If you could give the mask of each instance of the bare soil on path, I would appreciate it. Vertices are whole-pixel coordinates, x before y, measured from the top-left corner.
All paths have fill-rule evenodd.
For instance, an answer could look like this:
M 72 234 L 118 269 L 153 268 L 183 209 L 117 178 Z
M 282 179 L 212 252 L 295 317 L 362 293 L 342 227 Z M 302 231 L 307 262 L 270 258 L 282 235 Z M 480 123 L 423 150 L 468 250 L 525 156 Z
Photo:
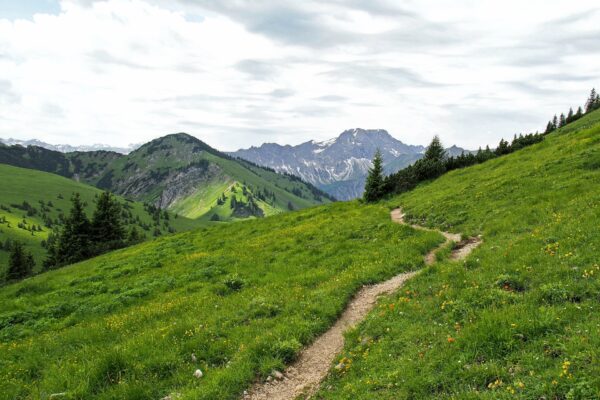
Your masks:
M 419 272 L 408 272 L 397 275 L 390 279 L 375 285 L 366 286 L 360 289 L 336 323 L 326 332 L 315 340 L 311 345 L 302 350 L 296 362 L 286 369 L 282 374 L 276 373 L 265 382 L 256 383 L 242 398 L 246 400 L 293 400 L 300 396 L 308 398 L 318 390 L 320 382 L 325 378 L 335 357 L 343 350 L 344 342 L 344 332 L 360 323 L 374 307 L 379 296 L 393 293 L 397 290 L 409 279 Z M 480 237 L 460 241 L 462 235 L 438 231 L 446 238 L 445 242 L 425 255 L 424 260 L 426 265 L 432 265 L 436 260 L 436 252 L 443 248 L 451 243 L 456 243 L 450 255 L 450 260 L 458 260 L 463 259 L 482 242 Z M 403 211 L 399 208 L 392 211 L 390 215 L 393 222 L 405 224 Z M 436 231 L 417 225 L 411 225 L 414 229 Z

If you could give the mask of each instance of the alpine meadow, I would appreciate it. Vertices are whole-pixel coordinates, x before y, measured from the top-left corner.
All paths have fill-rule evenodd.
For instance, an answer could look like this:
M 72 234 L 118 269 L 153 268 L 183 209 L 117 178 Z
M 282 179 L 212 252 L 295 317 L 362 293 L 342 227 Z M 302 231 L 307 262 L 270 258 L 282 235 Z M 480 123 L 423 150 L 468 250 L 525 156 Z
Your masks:
M 600 80 L 600 6 L 596 0 L 532 2 L 454 1 L 452 5 L 433 0 L 414 2 L 289 1 L 35 0 L 0 3 L 0 400 L 509 400 L 600 400 L 600 95 L 597 90 Z

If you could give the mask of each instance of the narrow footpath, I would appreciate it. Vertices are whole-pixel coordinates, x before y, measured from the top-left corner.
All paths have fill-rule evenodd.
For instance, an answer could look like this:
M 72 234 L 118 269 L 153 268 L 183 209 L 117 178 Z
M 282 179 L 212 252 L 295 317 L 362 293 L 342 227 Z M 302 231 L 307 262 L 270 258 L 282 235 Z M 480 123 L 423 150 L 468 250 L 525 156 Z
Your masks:
M 244 393 L 243 400 L 293 400 L 302 395 L 309 399 L 318 389 L 320 382 L 325 378 L 335 357 L 343 350 L 344 342 L 344 332 L 360 323 L 374 307 L 379 296 L 391 294 L 398 290 L 409 279 L 419 272 L 408 272 L 397 275 L 390 279 L 378 284 L 362 287 L 351 301 L 341 316 L 334 325 L 301 352 L 297 361 L 290 366 L 279 377 L 271 377 L 269 381 L 255 384 L 249 391 Z M 445 242 L 428 253 L 424 257 L 425 265 L 432 265 L 436 260 L 436 252 L 443 248 L 451 243 L 455 244 L 450 256 L 450 260 L 461 260 L 468 256 L 482 241 L 480 237 L 466 239 L 461 241 L 461 235 L 439 231 L 416 225 L 409 225 L 415 229 L 440 232 L 446 238 Z M 405 224 L 403 211 L 399 208 L 391 211 L 391 220 L 396 223 Z

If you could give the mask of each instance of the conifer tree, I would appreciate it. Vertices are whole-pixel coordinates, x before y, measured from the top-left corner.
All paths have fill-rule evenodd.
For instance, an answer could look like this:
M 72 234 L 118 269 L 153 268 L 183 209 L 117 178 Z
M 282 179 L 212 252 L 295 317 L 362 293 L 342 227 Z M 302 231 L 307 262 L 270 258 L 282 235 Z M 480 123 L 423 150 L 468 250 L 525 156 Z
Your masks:
M 31 275 L 32 272 L 35 265 L 32 255 L 25 250 L 22 243 L 18 242 L 14 242 L 11 247 L 10 252 L 8 269 L 7 274 L 7 279 L 12 280 L 21 279 Z
M 447 156 L 446 152 L 437 134 L 432 140 L 430 144 L 427 148 L 424 155 L 424 159 L 433 161 L 440 162 L 444 161 Z
M 366 202 L 371 202 L 379 200 L 383 196 L 384 192 L 383 160 L 381 153 L 378 149 L 375 154 L 372 162 L 373 166 L 370 168 L 367 178 L 364 192 L 363 197 Z
M 558 125 L 559 129 L 560 127 L 564 127 L 566 124 L 566 119 L 564 114 L 562 113 L 561 112 Z
M 566 123 L 569 123 L 573 121 L 574 119 L 574 112 L 572 108 L 570 108 L 566 119 Z
M 597 104 L 600 103 L 600 100 L 598 100 L 598 95 L 596 92 L 595 88 L 593 88 L 587 101 L 585 107 L 586 107 L 585 112 L 588 113 L 594 110 Z
M 64 225 L 59 238 L 55 254 L 55 265 L 64 265 L 74 263 L 85 259 L 91 256 L 90 223 L 84 211 L 79 193 L 75 193 L 71 199 L 72 207 L 69 215 L 65 220 Z
M 576 119 L 578 119 L 582 117 L 583 115 L 583 110 L 581 106 L 579 106 L 577 111 L 575 115 Z
M 557 115 L 554 115 L 553 119 L 552 120 L 552 126 L 553 130 L 557 129 L 558 125 L 558 119 Z
M 97 246 L 99 251 L 103 251 L 124 246 L 123 245 L 125 234 L 121 221 L 121 207 L 117 200 L 112 195 L 109 191 L 105 191 L 98 198 L 91 225 L 91 234 L 94 245 Z

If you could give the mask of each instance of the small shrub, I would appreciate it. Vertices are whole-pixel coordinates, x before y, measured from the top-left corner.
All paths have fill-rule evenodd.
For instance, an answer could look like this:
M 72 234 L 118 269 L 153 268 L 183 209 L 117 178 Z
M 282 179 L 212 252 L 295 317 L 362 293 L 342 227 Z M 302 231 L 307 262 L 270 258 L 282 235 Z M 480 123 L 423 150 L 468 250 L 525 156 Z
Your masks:
M 542 301 L 548 304 L 559 304 L 564 302 L 568 300 L 569 294 L 567 288 L 561 283 L 548 283 L 550 284 L 545 284 L 540 287 L 540 297 Z
M 503 274 L 498 277 L 495 283 L 496 286 L 503 290 L 520 292 L 525 291 L 526 287 L 524 283 L 520 278 L 507 274 Z
M 242 289 L 245 285 L 245 282 L 240 276 L 236 274 L 232 274 L 225 279 L 223 283 L 226 286 L 231 290 L 234 291 L 238 291 Z

